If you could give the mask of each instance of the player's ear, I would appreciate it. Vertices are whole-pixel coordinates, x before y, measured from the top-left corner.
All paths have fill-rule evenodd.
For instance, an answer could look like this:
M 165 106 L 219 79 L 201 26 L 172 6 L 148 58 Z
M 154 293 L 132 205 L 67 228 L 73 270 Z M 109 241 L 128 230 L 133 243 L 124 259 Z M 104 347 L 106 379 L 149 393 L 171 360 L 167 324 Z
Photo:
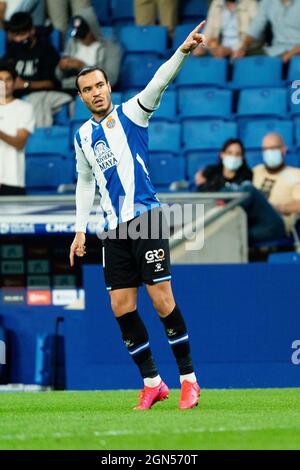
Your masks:
M 108 80 L 107 84 L 108 82 L 108 87 L 110 94 L 112 91 L 112 90 L 110 82 Z

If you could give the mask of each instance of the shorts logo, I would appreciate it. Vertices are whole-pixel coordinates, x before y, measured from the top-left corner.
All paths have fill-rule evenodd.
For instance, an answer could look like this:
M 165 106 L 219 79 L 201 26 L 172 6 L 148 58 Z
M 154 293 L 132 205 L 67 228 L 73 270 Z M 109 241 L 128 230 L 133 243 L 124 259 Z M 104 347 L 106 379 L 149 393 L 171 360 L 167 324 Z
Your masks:
M 159 272 L 164 270 L 164 268 L 163 268 L 161 263 L 156 263 L 154 272 Z
M 108 169 L 116 165 L 118 162 L 110 148 L 107 146 L 105 142 L 100 140 L 100 141 L 96 142 L 94 146 L 94 152 L 96 160 L 100 168 L 103 172 Z
M 106 124 L 106 126 L 110 129 L 114 128 L 116 124 L 116 123 L 115 119 L 111 116 L 107 119 Z
M 163 249 L 157 249 L 159 250 L 154 250 L 146 252 L 145 257 L 147 263 L 154 263 L 159 261 L 163 261 L 165 258 L 165 254 Z

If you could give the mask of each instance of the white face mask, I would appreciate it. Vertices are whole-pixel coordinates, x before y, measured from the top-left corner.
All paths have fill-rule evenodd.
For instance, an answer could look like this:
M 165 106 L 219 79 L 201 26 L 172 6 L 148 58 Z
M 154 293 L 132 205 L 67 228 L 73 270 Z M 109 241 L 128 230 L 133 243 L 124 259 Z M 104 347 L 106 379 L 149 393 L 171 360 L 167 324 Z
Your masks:
M 243 160 L 241 156 L 239 156 L 225 155 L 222 160 L 223 164 L 225 168 L 231 171 L 236 171 L 242 166 L 243 162 Z
M 263 159 L 267 167 L 272 168 L 276 168 L 280 166 L 283 162 L 283 157 L 282 153 L 280 149 L 268 149 L 263 151 Z

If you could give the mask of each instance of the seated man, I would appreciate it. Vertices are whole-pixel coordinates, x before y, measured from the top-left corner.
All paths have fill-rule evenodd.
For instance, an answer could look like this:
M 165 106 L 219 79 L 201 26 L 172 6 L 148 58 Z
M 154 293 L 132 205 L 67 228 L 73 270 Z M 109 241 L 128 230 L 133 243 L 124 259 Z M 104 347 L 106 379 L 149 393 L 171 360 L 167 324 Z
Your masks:
M 79 71 L 86 66 L 96 66 L 103 69 L 107 72 L 111 85 L 114 86 L 118 81 L 122 55 L 120 46 L 116 42 L 105 40 L 101 34 L 100 28 L 92 7 L 89 7 L 82 10 L 79 15 L 74 17 L 72 21 L 73 25 L 72 38 L 68 41 L 62 57 L 56 69 L 56 78 L 61 81 L 63 89 L 76 91 L 75 80 Z
M 32 91 L 50 90 L 55 88 L 55 68 L 59 60 L 59 57 L 56 51 L 44 36 L 39 37 L 33 24 L 30 14 L 25 12 L 22 12 L 14 14 L 6 25 L 9 38 L 8 48 L 4 59 L 14 61 L 18 77 L 15 84 L 15 89 L 19 97 L 29 93 Z
M 208 51 L 213 57 L 220 58 L 230 56 L 240 48 L 251 22 L 255 16 L 257 11 L 257 4 L 256 0 L 213 0 L 208 13 L 207 22 L 204 33 L 207 39 L 207 48 L 197 47 L 192 55 L 198 56 L 206 54 Z M 254 49 L 258 46 L 254 44 Z
M 256 17 L 255 17 L 239 50 L 235 52 L 234 57 L 239 58 L 244 56 L 255 39 L 259 39 L 264 31 L 268 23 L 270 24 L 273 36 L 272 45 L 264 49 L 265 53 L 270 56 L 281 56 L 284 63 L 288 63 L 293 56 L 300 54 L 300 30 L 299 26 L 300 20 L 300 2 L 297 0 L 261 0 L 259 9 Z
M 263 156 L 264 164 L 258 165 L 253 169 L 253 185 L 262 192 L 273 206 L 283 215 L 287 231 L 290 231 L 294 224 L 297 207 L 300 207 L 300 169 L 292 167 L 286 165 L 285 158 L 287 152 L 287 148 L 282 137 L 278 134 L 274 133 L 269 133 L 263 140 Z
M 25 161 L 24 148 L 29 135 L 33 132 L 34 126 L 33 110 L 30 104 L 13 97 L 14 84 L 16 80 L 16 73 L 13 67 L 5 62 L 0 62 L 0 89 L 4 92 L 4 96 L 1 96 L 0 109 L 0 195 L 18 195 L 25 194 Z

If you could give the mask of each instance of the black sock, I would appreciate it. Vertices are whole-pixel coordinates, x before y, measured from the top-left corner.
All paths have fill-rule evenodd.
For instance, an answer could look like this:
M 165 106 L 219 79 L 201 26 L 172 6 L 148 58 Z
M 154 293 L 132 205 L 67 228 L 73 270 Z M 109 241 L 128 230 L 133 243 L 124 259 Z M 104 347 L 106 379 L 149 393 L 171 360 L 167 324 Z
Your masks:
M 116 318 L 119 324 L 122 334 L 122 338 L 127 349 L 132 358 L 137 365 L 143 378 L 151 378 L 156 377 L 158 373 L 152 354 L 149 343 L 149 339 L 147 331 L 143 322 L 139 315 L 137 310 Z
M 168 339 L 170 345 L 173 351 L 179 369 L 180 375 L 184 375 L 189 374 L 194 372 L 190 351 L 189 339 L 185 323 L 182 315 L 178 306 L 176 305 L 173 311 L 166 317 L 160 319 L 164 325 Z

